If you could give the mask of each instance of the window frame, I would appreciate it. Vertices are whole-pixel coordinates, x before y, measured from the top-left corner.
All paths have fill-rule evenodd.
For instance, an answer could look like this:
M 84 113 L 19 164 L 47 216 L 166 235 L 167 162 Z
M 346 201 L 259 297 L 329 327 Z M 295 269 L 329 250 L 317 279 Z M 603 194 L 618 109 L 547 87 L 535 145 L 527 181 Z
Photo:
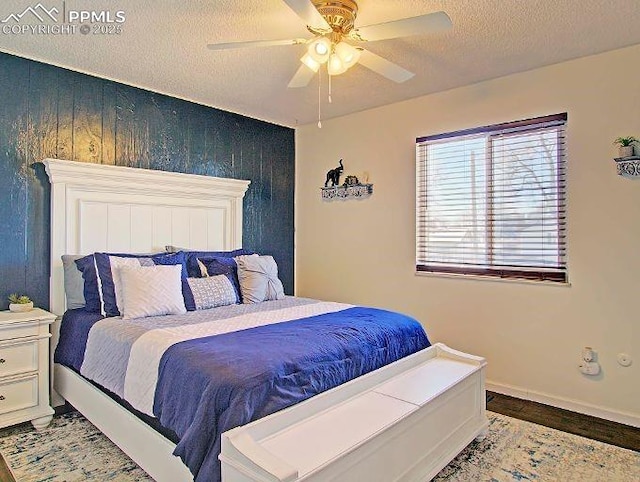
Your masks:
M 485 126 L 416 138 L 416 274 L 428 274 L 457 275 L 495 279 L 524 280 L 550 282 L 560 284 L 568 284 L 566 219 L 567 207 L 566 178 L 567 158 L 565 145 L 566 135 L 567 113 L 557 114 Z M 559 196 L 555 214 L 558 224 L 557 231 L 558 246 L 555 254 L 558 259 L 557 265 L 549 268 L 538 266 L 505 266 L 494 264 L 495 259 L 494 246 L 497 238 L 494 234 L 495 226 L 495 219 L 492 211 L 495 207 L 494 198 L 499 191 L 493 187 L 493 172 L 495 163 L 493 139 L 499 136 L 548 129 L 554 127 L 561 127 L 557 130 L 555 166 L 555 185 Z M 431 262 L 421 263 L 420 236 L 427 232 L 428 228 L 421 216 L 422 206 L 426 206 L 426 178 L 428 169 L 427 156 L 421 157 L 420 148 L 426 148 L 428 142 L 485 134 L 486 170 L 485 194 L 486 198 L 486 247 L 483 253 L 486 261 L 482 266 L 475 263 L 466 265 L 461 262 Z M 425 185 L 421 187 L 422 181 Z

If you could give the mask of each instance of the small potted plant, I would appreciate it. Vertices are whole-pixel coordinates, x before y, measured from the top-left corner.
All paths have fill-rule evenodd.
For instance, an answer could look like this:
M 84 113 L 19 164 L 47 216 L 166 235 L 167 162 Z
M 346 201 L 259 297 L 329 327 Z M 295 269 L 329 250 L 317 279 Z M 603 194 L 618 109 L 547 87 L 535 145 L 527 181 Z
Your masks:
M 619 137 L 615 139 L 614 144 L 619 145 L 619 157 L 629 157 L 633 156 L 634 152 L 634 145 L 639 140 L 632 136 L 627 136 L 625 137 Z
M 9 310 L 13 312 L 24 312 L 29 311 L 33 309 L 33 302 L 29 297 L 25 295 L 12 294 L 8 297 L 9 303 Z

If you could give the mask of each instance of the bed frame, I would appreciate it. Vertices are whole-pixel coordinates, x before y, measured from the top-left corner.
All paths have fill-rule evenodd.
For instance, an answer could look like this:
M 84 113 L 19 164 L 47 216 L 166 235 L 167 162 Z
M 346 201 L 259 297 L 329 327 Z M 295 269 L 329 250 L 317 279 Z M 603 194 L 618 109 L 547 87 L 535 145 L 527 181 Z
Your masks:
M 202 250 L 232 250 L 242 246 L 242 208 L 244 195 L 249 185 L 248 181 L 51 159 L 45 159 L 43 163 L 51 183 L 51 229 L 50 310 L 60 317 L 66 309 L 63 266 L 61 259 L 62 254 L 87 254 L 98 251 L 143 253 L 164 251 L 166 245 Z M 192 480 L 191 474 L 179 458 L 172 455 L 175 445 L 74 372 L 61 365 L 53 364 L 52 405 L 56 406 L 69 402 L 156 480 L 169 482 Z M 57 344 L 60 322 L 59 318 L 52 326 L 52 354 Z
M 242 247 L 242 202 L 250 181 L 49 159 L 43 161 L 51 183 L 51 265 L 50 310 L 60 317 L 66 308 L 61 254 L 88 254 L 96 251 L 119 252 L 155 252 L 164 250 L 165 245 L 202 250 L 229 250 Z M 70 369 L 54 363 L 52 382 L 52 406 L 60 405 L 66 400 L 80 412 L 156 480 L 171 482 L 192 480 L 191 474 L 178 458 L 172 455 L 175 445 Z M 412 439 L 403 438 L 407 425 L 387 432 L 395 434 L 390 441 L 396 448 L 422 440 L 437 457 L 412 475 L 433 476 L 475 437 L 482 436 L 487 426 L 484 395 L 484 359 L 457 353 L 440 345 L 429 349 L 428 359 L 436 355 L 461 360 L 474 366 L 466 379 L 448 379 L 444 371 L 444 386 L 426 402 L 419 412 L 422 426 L 437 425 L 444 436 L 433 441 L 425 430 L 424 437 L 412 431 Z M 299 422 L 300 413 L 312 415 L 315 407 L 332 400 L 342 400 L 372 388 L 351 382 L 300 404 L 303 411 L 288 409 L 261 420 L 277 420 L 281 428 Z M 52 354 L 57 344 L 60 318 L 52 326 Z M 403 364 L 397 362 L 383 369 L 388 377 Z M 224 480 L 264 480 L 260 479 L 238 479 L 227 470 Z M 446 415 L 442 409 L 459 404 L 458 409 Z M 407 417 L 403 424 L 415 424 L 415 418 Z M 465 390 L 472 395 L 465 398 L 459 395 Z M 463 421 L 455 413 L 466 413 Z

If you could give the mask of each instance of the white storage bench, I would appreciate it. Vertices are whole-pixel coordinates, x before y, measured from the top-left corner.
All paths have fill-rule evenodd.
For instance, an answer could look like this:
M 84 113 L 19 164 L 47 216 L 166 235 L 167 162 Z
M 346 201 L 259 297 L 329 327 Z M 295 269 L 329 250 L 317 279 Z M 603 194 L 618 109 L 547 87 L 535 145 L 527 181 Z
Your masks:
M 423 482 L 432 478 L 445 466 L 473 439 L 485 433 L 488 423 L 485 412 L 484 359 L 453 350 L 442 344 L 436 344 L 426 349 L 289 408 L 222 434 L 222 482 L 278 482 L 303 481 L 310 482 L 347 481 L 388 482 L 398 480 Z

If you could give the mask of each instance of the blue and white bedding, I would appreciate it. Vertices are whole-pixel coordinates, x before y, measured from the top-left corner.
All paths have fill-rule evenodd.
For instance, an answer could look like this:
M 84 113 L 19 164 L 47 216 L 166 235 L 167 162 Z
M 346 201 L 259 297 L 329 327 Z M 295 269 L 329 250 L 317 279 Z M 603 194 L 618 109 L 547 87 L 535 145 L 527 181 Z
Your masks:
M 175 432 L 179 439 L 175 452 L 189 468 L 198 482 L 220 480 L 219 452 L 222 433 L 292 405 L 429 346 L 429 341 L 419 322 L 398 313 L 337 303 L 290 297 L 256 304 L 232 305 L 178 315 L 159 316 L 126 321 L 119 318 L 102 318 L 94 314 L 74 315 L 78 322 L 72 323 L 74 309 L 63 320 L 55 361 L 68 366 L 122 398 L 139 411 L 157 418 L 161 425 Z

